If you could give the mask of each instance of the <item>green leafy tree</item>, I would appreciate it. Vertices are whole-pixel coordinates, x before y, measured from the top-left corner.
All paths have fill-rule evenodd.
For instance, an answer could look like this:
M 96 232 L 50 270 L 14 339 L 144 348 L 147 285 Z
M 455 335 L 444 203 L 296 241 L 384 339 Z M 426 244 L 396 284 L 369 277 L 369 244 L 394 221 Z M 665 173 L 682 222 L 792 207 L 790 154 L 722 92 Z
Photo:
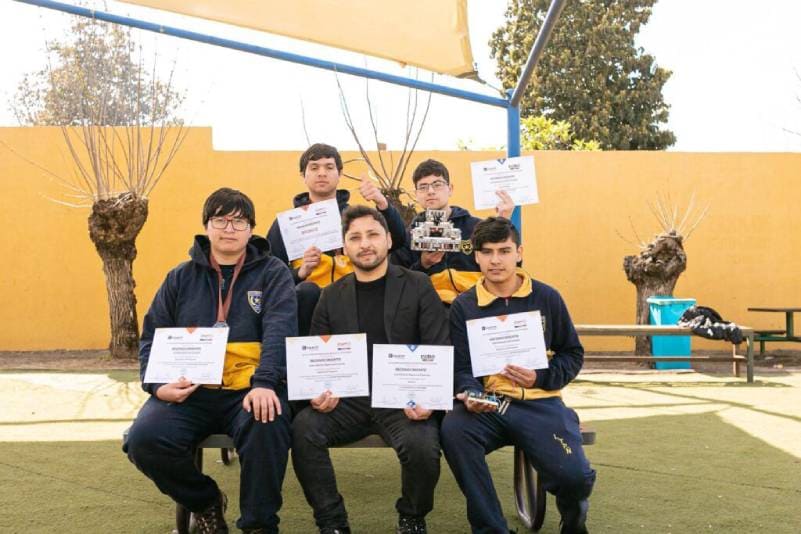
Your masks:
M 572 125 L 576 138 L 597 140 L 603 149 L 663 149 L 675 143 L 675 135 L 664 127 L 668 117 L 669 105 L 664 102 L 662 89 L 671 72 L 656 66 L 654 58 L 634 43 L 634 37 L 650 17 L 655 0 L 571 0 L 565 7 L 521 103 L 522 117 L 541 115 L 556 121 L 566 121 Z M 505 88 L 514 88 L 550 4 L 550 0 L 509 0 L 505 24 L 494 33 L 490 41 L 491 54 L 498 62 L 497 73 Z
M 542 116 L 531 116 L 521 120 L 521 147 L 523 151 L 538 150 L 565 150 L 596 151 L 600 150 L 600 142 L 593 140 L 577 139 L 571 130 L 571 125 L 566 121 L 558 121 Z
M 523 151 L 542 150 L 564 150 L 587 151 L 597 151 L 601 150 L 599 141 L 578 139 L 573 133 L 570 124 L 566 121 L 558 121 L 538 115 L 525 118 L 521 120 L 521 134 L 520 143 Z M 478 150 L 489 151 L 500 151 L 505 150 L 505 146 L 497 147 L 488 146 L 475 149 L 472 137 L 466 140 L 459 138 L 457 142 L 457 148 L 462 151 Z

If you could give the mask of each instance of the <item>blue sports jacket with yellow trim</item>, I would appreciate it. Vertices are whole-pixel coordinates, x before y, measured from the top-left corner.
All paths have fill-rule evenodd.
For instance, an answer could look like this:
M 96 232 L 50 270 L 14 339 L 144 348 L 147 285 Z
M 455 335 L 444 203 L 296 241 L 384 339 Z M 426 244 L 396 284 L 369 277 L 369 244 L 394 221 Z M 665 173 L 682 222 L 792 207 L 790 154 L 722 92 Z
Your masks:
M 245 262 L 235 283 L 227 322 L 230 328 L 223 372 L 223 389 L 243 389 L 249 387 L 264 387 L 274 389 L 286 379 L 285 337 L 297 335 L 297 306 L 293 280 L 288 268 L 280 261 L 269 254 L 269 246 L 264 238 L 253 236 L 247 246 Z M 144 320 L 139 350 L 140 374 L 143 380 L 147 365 L 155 329 L 163 327 L 211 327 L 216 323 L 218 300 L 217 274 L 209 263 L 210 243 L 205 235 L 197 235 L 190 251 L 190 259 L 171 270 L 157 292 Z M 160 384 L 142 384 L 143 389 L 154 395 Z
M 560 395 L 560 390 L 575 378 L 582 366 L 584 352 L 565 304 L 557 290 L 543 283 L 532 279 L 519 268 L 517 274 L 523 281 L 521 287 L 509 298 L 496 297 L 483 286 L 483 278 L 472 288 L 458 296 L 451 307 L 449 316 L 451 339 L 454 348 L 455 370 L 455 392 L 460 393 L 466 390 L 489 391 L 519 399 L 528 400 Z M 473 376 L 471 363 L 466 324 L 467 320 L 519 313 L 528 311 L 539 311 L 543 319 L 545 343 L 549 356 L 549 365 L 547 369 L 538 369 L 533 388 L 524 388 L 500 375 L 485 376 L 481 381 Z

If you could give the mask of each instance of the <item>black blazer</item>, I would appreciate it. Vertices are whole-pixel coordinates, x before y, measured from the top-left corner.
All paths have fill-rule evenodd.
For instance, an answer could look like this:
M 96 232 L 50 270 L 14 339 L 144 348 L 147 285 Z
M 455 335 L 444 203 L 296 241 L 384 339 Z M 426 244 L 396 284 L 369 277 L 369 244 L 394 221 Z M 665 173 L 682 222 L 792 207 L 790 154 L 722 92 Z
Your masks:
M 384 322 L 388 343 L 396 344 L 450 345 L 447 311 L 438 296 L 428 276 L 389 263 L 385 290 L 384 307 Z M 322 290 L 322 294 L 313 314 L 310 330 L 311 335 L 330 335 L 359 333 L 357 310 L 357 302 L 354 273 L 350 273 Z

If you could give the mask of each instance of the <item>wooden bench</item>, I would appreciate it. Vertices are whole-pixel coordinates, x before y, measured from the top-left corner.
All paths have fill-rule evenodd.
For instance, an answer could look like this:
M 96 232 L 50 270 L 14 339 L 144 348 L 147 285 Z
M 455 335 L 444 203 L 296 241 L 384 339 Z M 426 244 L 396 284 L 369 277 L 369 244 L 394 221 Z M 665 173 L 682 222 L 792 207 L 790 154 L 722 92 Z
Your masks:
M 585 361 L 615 361 L 654 362 L 689 361 L 732 362 L 734 375 L 739 376 L 740 364 L 745 362 L 747 367 L 747 383 L 754 383 L 754 372 L 753 365 L 755 332 L 753 328 L 740 326 L 741 331 L 746 342 L 747 350 L 746 356 L 738 355 L 736 351 L 736 345 L 732 345 L 732 356 L 628 356 L 622 355 L 608 356 L 601 356 L 585 355 Z M 579 336 L 685 336 L 692 335 L 692 328 L 668 325 L 598 325 L 582 324 L 574 326 Z
M 543 489 L 541 479 L 521 448 L 515 447 L 514 454 L 514 475 L 513 479 L 516 511 L 519 518 L 530 531 L 536 532 L 542 527 L 546 510 L 546 495 Z M 222 462 L 226 465 L 230 465 L 235 457 L 234 443 L 231 437 L 225 434 L 213 434 L 201 441 L 194 452 L 194 463 L 202 472 L 203 462 L 203 449 L 220 449 Z M 188 534 L 195 530 L 193 514 L 176 502 L 176 527 L 172 534 Z M 337 448 L 383 448 L 388 446 L 378 434 L 373 434 L 357 441 Z M 582 428 L 583 445 L 594 445 L 596 436 L 595 431 Z M 127 441 L 128 429 L 123 432 L 123 441 Z

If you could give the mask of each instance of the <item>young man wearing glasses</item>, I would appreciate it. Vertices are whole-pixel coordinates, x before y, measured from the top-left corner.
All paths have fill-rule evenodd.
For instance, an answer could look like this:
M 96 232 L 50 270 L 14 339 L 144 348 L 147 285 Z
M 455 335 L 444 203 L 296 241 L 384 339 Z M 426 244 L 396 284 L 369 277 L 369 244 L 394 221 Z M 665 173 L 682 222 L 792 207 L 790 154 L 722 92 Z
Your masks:
M 469 210 L 448 203 L 453 193 L 453 186 L 450 180 L 448 169 L 439 161 L 428 159 L 419 164 L 413 174 L 417 202 L 425 210 L 445 210 L 448 221 L 461 231 L 462 243 L 460 252 L 427 252 L 413 251 L 409 248 L 410 238 L 402 248 L 394 252 L 393 261 L 410 269 L 423 272 L 429 276 L 442 301 L 449 306 L 458 295 L 474 286 L 481 274 L 479 267 L 473 256 L 469 237 L 479 219 L 471 215 Z M 514 209 L 514 204 L 510 196 L 504 191 L 498 191 L 499 202 L 496 209 L 499 216 L 509 217 Z M 409 230 L 415 227 L 417 223 L 425 220 L 425 211 L 415 217 L 410 225 Z
M 297 287 L 298 311 L 298 322 L 300 335 L 307 335 L 313 310 L 319 298 L 321 289 L 353 271 L 350 260 L 338 251 L 322 252 L 318 247 L 311 247 L 305 251 L 303 257 L 289 262 L 277 219 L 271 226 L 267 235 L 272 254 L 291 267 Z M 343 167 L 341 156 L 335 147 L 320 143 L 312 144 L 302 155 L 299 162 L 300 174 L 308 191 L 296 195 L 292 201 L 295 208 L 330 199 L 336 199 L 341 213 L 349 206 L 350 192 L 343 189 L 337 189 Z M 405 241 L 405 232 L 404 223 L 399 213 L 390 204 L 377 185 L 371 179 L 365 179 L 360 184 L 359 191 L 363 198 L 374 203 L 387 221 L 395 248 L 402 246 Z
M 196 468 L 191 450 L 210 433 L 223 432 L 233 437 L 240 460 L 240 517 L 236 525 L 245 532 L 259 533 L 278 532 L 278 512 L 282 504 L 281 491 L 291 440 L 285 381 L 285 337 L 296 335 L 296 302 L 292 277 L 287 267 L 271 255 L 265 238 L 251 236 L 256 214 L 250 198 L 238 191 L 226 188 L 215 191 L 205 202 L 202 219 L 206 234 L 196 236 L 189 260 L 170 271 L 145 316 L 140 344 L 140 374 L 144 378 L 156 328 L 228 326 L 229 330 L 221 386 L 200 386 L 182 378 L 174 383 L 142 385 L 151 396 L 137 415 L 124 448 L 130 460 L 166 494 L 194 513 L 200 534 L 229 533 L 224 516 L 227 501 L 215 482 Z

